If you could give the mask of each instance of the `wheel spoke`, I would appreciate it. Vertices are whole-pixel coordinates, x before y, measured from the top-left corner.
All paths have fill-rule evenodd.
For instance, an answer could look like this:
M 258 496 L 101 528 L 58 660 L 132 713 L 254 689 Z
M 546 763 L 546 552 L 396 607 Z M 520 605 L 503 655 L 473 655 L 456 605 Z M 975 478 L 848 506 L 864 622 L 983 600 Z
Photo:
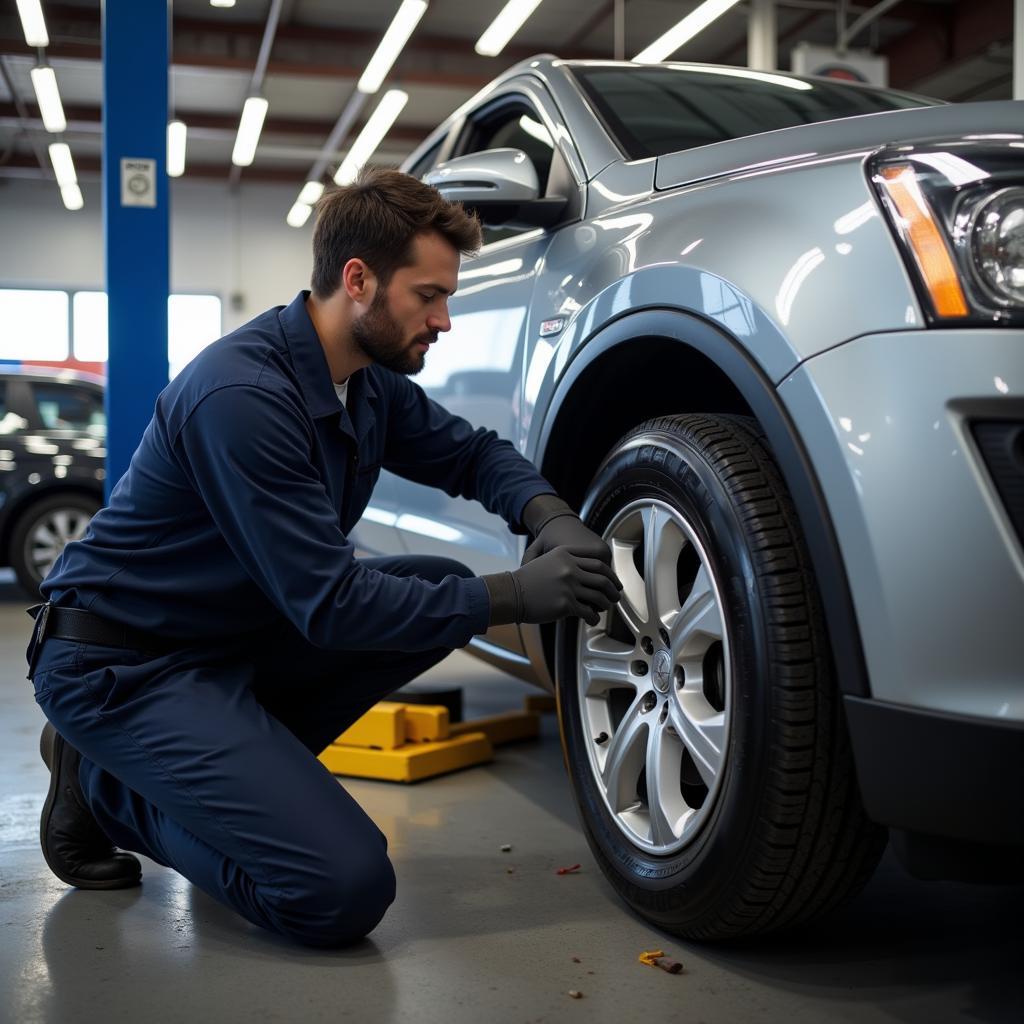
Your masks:
M 705 701 L 699 694 L 678 694 L 679 699 L 670 702 L 669 719 L 680 740 L 689 752 L 705 785 L 711 789 L 721 772 L 723 764 L 723 753 L 726 736 L 725 713 L 712 711 L 709 715 L 699 717 L 686 705 Z
M 612 688 L 627 686 L 635 686 L 635 681 L 630 672 L 630 659 L 632 648 L 603 636 L 599 636 L 587 639 L 580 661 L 580 669 L 583 679 L 582 693 L 586 696 L 593 696 L 601 694 Z
M 669 736 L 663 724 L 657 723 L 651 728 L 647 746 L 646 769 L 646 785 L 652 842 L 658 845 L 668 845 L 677 839 L 673 819 L 678 816 L 672 814 L 670 807 L 674 793 L 678 798 L 681 767 L 681 748 L 677 739 Z
M 685 540 L 672 516 L 664 509 L 657 506 L 651 506 L 643 511 L 644 547 L 644 588 L 647 611 L 647 622 L 651 625 L 665 621 L 666 617 L 678 608 L 678 592 L 676 582 L 676 563 Z
M 69 515 L 66 511 L 58 510 L 52 514 L 53 531 L 59 541 L 63 543 L 70 537 Z
M 637 699 L 632 704 L 616 730 L 609 744 L 601 773 L 610 805 L 617 811 L 637 803 L 637 783 L 645 762 L 648 731 L 648 722 L 642 711 L 642 699 Z
M 69 537 L 69 541 L 81 539 L 85 535 L 91 518 L 85 515 L 78 515 L 73 522 Z
M 679 656 L 685 655 L 696 637 L 701 637 L 700 654 L 713 642 L 723 638 L 722 613 L 706 566 L 702 564 L 697 574 L 691 591 L 679 612 L 671 622 L 670 637 L 673 651 Z
M 648 619 L 647 605 L 643 580 L 634 563 L 633 555 L 636 545 L 628 542 L 612 539 L 610 544 L 612 551 L 612 567 L 624 587 L 618 602 L 617 610 L 629 629 L 638 637 Z

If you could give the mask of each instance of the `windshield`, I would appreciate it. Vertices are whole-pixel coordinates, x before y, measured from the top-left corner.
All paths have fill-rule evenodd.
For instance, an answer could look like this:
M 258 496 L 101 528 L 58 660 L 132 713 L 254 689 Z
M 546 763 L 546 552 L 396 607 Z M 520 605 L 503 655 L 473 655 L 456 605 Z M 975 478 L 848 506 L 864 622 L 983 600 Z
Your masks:
M 836 83 L 820 79 L 804 79 L 744 69 L 694 65 L 640 67 L 575 65 L 571 69 L 583 91 L 612 136 L 630 160 L 651 157 L 736 138 L 809 123 L 892 110 L 934 105 L 937 101 L 890 90 Z

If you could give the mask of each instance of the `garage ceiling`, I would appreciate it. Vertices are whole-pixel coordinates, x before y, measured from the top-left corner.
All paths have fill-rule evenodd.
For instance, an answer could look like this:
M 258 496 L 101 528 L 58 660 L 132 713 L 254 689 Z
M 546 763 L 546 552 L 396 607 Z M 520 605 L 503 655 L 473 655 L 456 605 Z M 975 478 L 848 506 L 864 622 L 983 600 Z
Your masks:
M 354 0 L 284 0 L 263 87 L 270 106 L 254 164 L 244 169 L 231 167 L 230 153 L 266 26 L 271 0 L 237 0 L 235 8 L 213 8 L 207 0 L 174 0 L 173 9 L 172 113 L 189 124 L 187 177 L 239 182 L 282 181 L 300 185 L 322 154 L 332 172 L 359 130 L 361 119 L 333 153 L 322 149 L 400 2 L 386 0 L 370 5 Z M 544 0 L 498 58 L 478 57 L 472 46 L 506 0 L 432 0 L 384 86 L 406 87 L 411 99 L 374 158 L 375 162 L 397 164 L 446 116 L 510 64 L 542 51 L 564 57 L 610 57 L 615 55 L 615 0 Z M 891 86 L 955 101 L 1010 98 L 1012 77 L 1012 4 L 1007 0 L 903 0 L 881 17 L 852 44 L 889 57 Z M 64 140 L 70 144 L 80 176 L 99 175 L 102 90 L 99 0 L 43 1 L 50 41 L 44 57 L 55 69 L 68 122 Z M 54 139 L 43 129 L 29 76 L 37 55 L 25 43 L 14 0 L 0 0 L 0 176 L 52 177 L 45 145 Z M 778 4 L 778 66 L 788 69 L 793 45 L 803 40 L 829 46 L 836 42 L 839 3 L 829 0 L 787 0 Z M 677 52 L 677 59 L 746 65 L 748 6 L 740 3 Z M 698 5 L 696 0 L 623 0 L 625 56 L 632 56 Z M 842 2 L 849 23 L 872 5 Z

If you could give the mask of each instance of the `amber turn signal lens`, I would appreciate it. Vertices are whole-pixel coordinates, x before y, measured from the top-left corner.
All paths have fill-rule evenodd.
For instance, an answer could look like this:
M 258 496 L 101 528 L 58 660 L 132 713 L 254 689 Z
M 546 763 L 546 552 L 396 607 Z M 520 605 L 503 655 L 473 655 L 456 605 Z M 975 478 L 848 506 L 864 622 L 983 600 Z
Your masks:
M 909 164 L 883 167 L 880 172 L 880 180 L 890 200 L 901 218 L 904 235 L 912 251 L 936 312 L 941 317 L 966 317 L 969 311 L 956 269 L 930 207 L 920 188 L 913 168 Z

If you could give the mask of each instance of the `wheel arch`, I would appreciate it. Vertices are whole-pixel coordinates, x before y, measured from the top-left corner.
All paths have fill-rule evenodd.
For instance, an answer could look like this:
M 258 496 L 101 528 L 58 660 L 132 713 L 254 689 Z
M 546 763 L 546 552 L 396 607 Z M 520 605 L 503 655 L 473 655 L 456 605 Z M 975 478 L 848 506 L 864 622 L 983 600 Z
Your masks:
M 796 508 L 822 597 L 839 687 L 843 694 L 870 696 L 866 666 L 846 571 L 823 492 L 806 451 L 770 379 L 736 341 L 718 326 L 681 311 L 659 308 L 631 312 L 606 325 L 580 347 L 566 367 L 552 396 L 538 438 L 535 460 L 543 474 L 569 503 L 578 509 L 589 484 L 610 447 L 629 429 L 656 416 L 687 412 L 726 413 L 752 416 L 764 431 Z M 555 629 L 522 627 L 524 643 L 533 663 L 546 665 L 553 683 Z

